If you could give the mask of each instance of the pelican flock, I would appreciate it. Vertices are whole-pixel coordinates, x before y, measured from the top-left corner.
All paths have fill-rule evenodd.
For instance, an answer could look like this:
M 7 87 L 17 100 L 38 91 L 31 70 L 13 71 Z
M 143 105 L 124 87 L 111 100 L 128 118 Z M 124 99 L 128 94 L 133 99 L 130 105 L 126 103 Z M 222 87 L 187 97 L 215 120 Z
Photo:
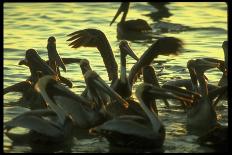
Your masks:
M 227 137 L 228 127 L 220 124 L 217 119 L 216 105 L 220 100 L 227 99 L 228 42 L 227 40 L 222 43 L 225 59 L 219 60 L 208 57 L 196 59 L 190 59 L 187 64 L 187 68 L 189 72 L 189 79 L 171 80 L 166 82 L 161 86 L 153 65 L 154 59 L 161 55 L 173 55 L 177 58 L 179 53 L 183 51 L 183 43 L 181 39 L 174 37 L 161 37 L 155 40 L 146 51 L 143 52 L 141 56 L 137 56 L 133 50 L 133 45 L 130 45 L 130 38 L 135 39 L 136 36 L 143 37 L 150 34 L 151 28 L 147 22 L 141 19 L 133 20 L 126 20 L 129 9 L 130 2 L 123 2 L 109 25 L 112 25 L 120 14 L 123 12 L 122 18 L 117 25 L 117 30 L 118 38 L 122 39 L 118 43 L 120 58 L 120 66 L 117 62 L 111 46 L 103 30 L 90 28 L 75 31 L 69 34 L 63 34 L 67 36 L 68 46 L 77 50 L 82 47 L 95 48 L 99 51 L 104 63 L 101 67 L 105 68 L 108 76 L 108 80 L 104 81 L 100 74 L 92 69 L 91 63 L 88 59 L 72 58 L 62 58 L 59 54 L 56 45 L 56 38 L 53 36 L 48 37 L 47 43 L 48 61 L 43 60 L 35 49 L 27 49 L 25 55 L 25 59 L 21 60 L 18 64 L 28 66 L 30 74 L 26 80 L 4 88 L 4 95 L 8 93 L 21 92 L 22 94 L 19 105 L 32 109 L 4 123 L 4 133 L 13 141 L 22 141 L 22 138 L 30 144 L 61 144 L 71 140 L 79 135 L 84 131 L 86 135 L 105 137 L 111 147 L 132 148 L 136 153 L 144 150 L 156 150 L 162 149 L 167 136 L 165 125 L 159 115 L 160 109 L 158 109 L 156 100 L 160 100 L 163 103 L 171 110 L 170 99 L 174 102 L 181 103 L 185 111 L 186 123 L 186 129 L 189 134 L 197 135 L 199 144 L 209 146 L 218 151 L 226 151 L 228 144 Z M 72 63 L 79 64 L 86 87 L 82 93 L 78 94 L 71 89 L 74 86 L 78 85 L 78 83 L 74 83 L 69 79 L 61 76 L 60 68 L 65 72 L 69 71 L 67 65 Z M 223 74 L 217 85 L 210 84 L 205 74 L 206 71 L 213 68 L 218 68 Z M 25 128 L 29 130 L 26 134 L 19 135 L 11 132 L 14 128 L 19 127 Z M 127 63 L 128 56 L 135 62 L 129 69 Z M 139 76 L 143 77 L 143 81 L 139 80 Z M 213 145 L 207 145 L 209 141 Z

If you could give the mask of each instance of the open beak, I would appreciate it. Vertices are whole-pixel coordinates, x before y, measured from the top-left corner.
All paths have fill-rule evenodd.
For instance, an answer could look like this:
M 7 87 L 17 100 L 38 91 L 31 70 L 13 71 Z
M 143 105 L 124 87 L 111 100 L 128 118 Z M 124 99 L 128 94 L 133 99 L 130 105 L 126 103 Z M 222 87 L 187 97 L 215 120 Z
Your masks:
M 136 55 L 132 50 L 128 44 L 127 41 L 125 44 L 121 44 L 120 49 L 124 50 L 124 51 L 134 59 L 138 61 L 139 59 Z
M 93 71 L 88 71 L 87 73 L 86 71 L 85 78 L 87 85 L 92 85 L 99 90 L 100 90 L 107 94 L 111 97 L 113 98 L 123 105 L 124 105 L 127 109 L 128 105 L 127 101 L 126 101 L 117 93 L 110 87 Z

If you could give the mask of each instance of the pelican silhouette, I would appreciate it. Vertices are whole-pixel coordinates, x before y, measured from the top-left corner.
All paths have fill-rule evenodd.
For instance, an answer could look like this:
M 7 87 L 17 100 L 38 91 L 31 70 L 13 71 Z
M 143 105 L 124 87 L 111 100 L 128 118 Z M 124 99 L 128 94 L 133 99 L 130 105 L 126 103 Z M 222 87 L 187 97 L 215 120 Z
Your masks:
M 121 20 L 117 25 L 117 37 L 121 39 L 133 40 L 137 40 L 137 39 L 141 40 L 142 39 L 146 39 L 150 38 L 148 33 L 145 33 L 145 31 L 150 31 L 151 29 L 151 28 L 148 23 L 144 20 L 142 19 L 130 20 L 126 20 L 126 17 L 128 13 L 130 3 L 128 2 L 122 2 L 118 10 L 110 24 L 111 25 L 112 25 L 119 15 L 120 15 L 122 11 L 123 13 Z
M 194 60 L 189 60 L 187 66 L 188 67 L 194 91 L 199 92 L 202 96 L 193 104 L 191 108 L 188 109 L 187 114 L 187 129 L 192 133 L 197 135 L 201 135 L 205 133 L 209 130 L 218 125 L 216 114 L 215 110 L 212 103 L 211 104 L 212 100 L 209 99 L 208 93 L 207 82 L 204 75 L 204 72 L 209 69 L 213 68 L 218 67 L 219 64 L 210 62 L 203 59 L 198 59 Z M 199 87 L 198 85 L 199 82 Z
M 149 101 L 158 98 L 170 98 L 180 100 L 185 99 L 176 95 L 175 95 L 169 91 L 164 89 L 153 86 L 151 84 L 143 83 L 137 87 L 135 94 L 139 101 L 139 104 L 145 113 L 147 117 L 146 118 L 136 115 L 123 115 L 112 119 L 98 126 L 91 129 L 90 132 L 92 133 L 99 134 L 105 137 L 109 141 L 110 145 L 138 149 L 160 148 L 163 144 L 165 139 L 165 130 L 164 126 L 160 120 L 155 112 L 147 106 L 152 102 Z
M 118 66 L 117 64 L 110 45 L 105 35 L 102 31 L 95 29 L 85 29 L 83 30 L 77 31 L 69 35 L 69 36 L 73 36 L 67 41 L 74 41 L 68 44 L 74 48 L 77 48 L 81 46 L 90 47 L 97 47 L 102 57 L 109 76 L 109 80 L 112 80 L 111 85 L 111 87 L 123 97 L 126 98 L 130 96 L 131 92 L 132 86 L 128 84 L 128 80 L 126 74 L 126 56 L 128 55 L 135 59 L 136 60 L 138 60 L 138 58 L 131 49 L 128 44 L 127 41 L 121 41 L 119 45 L 120 51 L 120 56 L 121 62 L 120 71 L 121 69 L 120 77 L 118 77 Z
M 26 51 L 25 60 L 24 60 L 28 66 L 30 70 L 31 75 L 29 77 L 26 81 L 20 82 L 11 86 L 4 88 L 4 95 L 10 92 L 21 92 L 22 94 L 22 98 L 20 99 L 20 103 L 22 102 L 21 106 L 25 106 L 30 108 L 33 109 L 43 108 L 47 106 L 46 105 L 43 100 L 42 96 L 37 92 L 34 90 L 34 86 L 36 82 L 37 82 L 39 78 L 39 74 L 38 73 L 45 75 L 56 75 L 56 74 L 46 63 L 38 54 L 34 49 L 29 49 Z

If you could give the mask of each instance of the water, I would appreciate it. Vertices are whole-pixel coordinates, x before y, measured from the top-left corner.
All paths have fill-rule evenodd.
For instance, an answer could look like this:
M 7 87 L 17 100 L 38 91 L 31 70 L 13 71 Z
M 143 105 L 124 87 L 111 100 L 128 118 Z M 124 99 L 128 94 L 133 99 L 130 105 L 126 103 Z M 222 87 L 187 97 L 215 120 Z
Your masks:
M 24 58 L 26 50 L 30 48 L 36 49 L 41 57 L 47 60 L 46 44 L 48 36 L 55 36 L 57 40 L 57 48 L 61 57 L 70 57 L 87 58 L 90 62 L 92 69 L 99 73 L 104 80 L 108 80 L 101 56 L 96 48 L 87 48 L 71 49 L 66 41 L 68 38 L 66 35 L 75 31 L 87 28 L 94 28 L 102 30 L 106 35 L 112 48 L 117 61 L 119 64 L 119 42 L 116 31 L 116 22 L 110 27 L 109 25 L 120 3 L 4 3 L 4 88 L 11 85 L 24 80 L 30 75 L 28 68 L 24 66 L 17 65 L 19 61 Z M 161 65 L 153 64 L 159 75 L 159 79 L 161 83 L 171 79 L 182 78 L 188 78 L 189 76 L 186 66 L 186 62 L 190 59 L 205 57 L 209 57 L 224 60 L 224 55 L 221 46 L 223 41 L 227 39 L 227 5 L 223 2 L 206 2 L 202 3 L 186 2 L 174 2 L 167 5 L 173 15 L 163 19 L 160 21 L 180 24 L 194 28 L 192 30 L 163 33 L 162 36 L 173 36 L 181 39 L 185 42 L 184 51 L 178 56 L 159 56 L 157 60 L 169 60 Z M 166 139 L 164 145 L 164 152 L 211 152 L 212 150 L 208 148 L 199 146 L 195 141 L 197 137 L 193 135 L 188 135 L 185 128 L 186 114 L 183 110 L 173 105 L 171 109 L 166 109 L 163 103 L 158 103 L 160 118 L 163 122 L 166 128 Z M 112 148 L 109 148 L 108 143 L 104 138 L 92 137 L 93 138 L 74 139 L 73 143 L 62 150 L 50 152 L 110 152 Z M 147 14 L 157 11 L 153 7 L 144 2 L 131 3 L 129 13 L 126 19 L 135 19 L 140 18 L 145 20 L 154 28 L 157 22 L 152 20 Z M 21 97 L 20 93 L 10 93 L 4 96 L 4 121 L 9 120 L 29 109 L 11 105 Z M 61 72 L 63 76 L 67 77 L 73 81 L 74 86 L 71 90 L 79 94 L 82 92 L 85 86 L 83 77 L 78 64 L 72 64 L 67 66 L 67 73 Z M 23 145 L 16 145 L 4 135 L 4 152 L 22 152 L 41 151 L 51 149 L 49 148 L 34 148 Z M 132 48 L 139 57 L 156 39 L 141 41 L 129 41 Z M 217 110 L 219 118 L 219 122 L 225 125 L 228 125 L 228 110 L 227 101 L 221 101 Z M 206 73 L 210 83 L 217 84 L 218 81 L 222 74 L 216 69 L 212 69 Z M 128 57 L 128 69 L 136 62 L 132 59 Z M 21 129 L 14 131 L 20 134 Z M 163 68 L 163 72 L 158 72 Z M 157 31 L 153 28 L 153 32 Z M 138 85 L 137 83 L 134 88 Z

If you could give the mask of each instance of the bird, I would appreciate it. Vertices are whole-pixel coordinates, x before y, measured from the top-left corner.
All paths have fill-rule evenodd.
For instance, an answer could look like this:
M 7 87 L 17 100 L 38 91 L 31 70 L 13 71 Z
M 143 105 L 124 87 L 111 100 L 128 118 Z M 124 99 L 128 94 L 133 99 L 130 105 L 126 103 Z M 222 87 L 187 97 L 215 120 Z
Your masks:
M 56 73 L 60 74 L 58 67 L 61 67 L 66 73 L 66 68 L 64 64 L 57 51 L 56 46 L 56 38 L 53 36 L 52 36 L 48 38 L 47 49 L 48 51 L 49 65 Z
M 141 55 L 139 59 L 132 67 L 129 73 L 128 80 L 130 85 L 131 85 L 136 82 L 136 81 L 138 77 L 142 72 L 142 68 L 146 66 L 151 64 L 154 58 L 158 57 L 158 55 L 171 55 L 169 54 L 175 55 L 179 55 L 177 54 L 181 51 L 183 44 L 183 43 L 180 39 L 173 37 L 164 37 L 160 38 L 155 42 Z
M 119 15 L 120 15 L 122 11 L 123 13 L 122 17 L 120 21 L 117 25 L 117 36 L 119 39 L 136 40 L 142 40 L 151 38 L 150 36 L 149 38 L 149 33 L 145 33 L 147 30 L 147 32 L 151 30 L 152 30 L 148 23 L 144 20 L 142 19 L 130 20 L 126 20 L 126 17 L 128 13 L 130 3 L 128 2 L 122 2 L 118 10 L 110 24 L 110 26 L 112 25 Z
M 43 83 L 43 88 L 40 92 L 46 102 L 50 103 L 49 106 L 59 107 L 57 111 L 59 110 L 70 116 L 72 119 L 75 127 L 83 129 L 87 129 L 101 123 L 105 121 L 106 118 L 104 110 L 102 107 L 103 103 L 97 100 L 101 100 L 101 96 L 99 96 L 101 90 L 109 94 L 117 100 L 123 104 L 127 104 L 128 103 L 124 100 L 109 87 L 99 76 L 96 72 L 92 71 L 87 71 L 85 74 L 85 80 L 88 88 L 93 97 L 92 100 L 87 99 L 74 93 L 70 90 L 56 81 L 50 76 L 43 76 L 41 79 Z M 37 87 L 39 86 L 34 86 Z
M 187 115 L 187 130 L 192 134 L 194 134 L 200 136 L 204 134 L 209 130 L 214 127 L 218 125 L 216 111 L 215 113 L 215 108 L 213 107 L 212 100 L 209 99 L 208 93 L 207 82 L 204 75 L 204 72 L 209 69 L 217 67 L 220 64 L 210 62 L 203 59 L 198 59 L 194 60 L 189 60 L 187 64 L 189 71 L 194 91 L 200 93 L 201 97 L 194 102 L 190 108 L 188 108 Z
M 24 143 L 35 144 L 54 144 L 52 143 L 59 144 L 64 143 L 72 138 L 72 134 L 73 124 L 71 118 L 67 116 L 66 117 L 64 113 L 60 113 L 63 111 L 56 112 L 55 109 L 36 109 L 38 110 L 34 110 L 26 112 L 16 117 L 9 121 L 4 123 L 4 130 L 6 130 L 5 134 L 11 139 L 14 141 L 22 141 L 22 137 L 24 139 Z M 18 134 L 12 133 L 9 131 L 17 127 L 22 127 L 30 130 L 28 131 L 30 132 L 23 134 Z
M 224 41 L 222 44 L 222 46 L 224 53 L 224 61 L 222 60 L 217 59 L 208 57 L 200 58 L 203 60 L 208 61 L 213 63 L 217 63 L 219 64 L 217 67 L 223 74 L 218 83 L 218 85 L 207 83 L 207 87 L 209 92 L 209 98 L 212 100 L 216 99 L 216 101 L 211 103 L 214 103 L 214 107 L 216 107 L 217 103 L 222 99 L 226 99 L 227 89 L 226 90 L 227 84 L 227 71 L 228 53 L 228 41 Z M 177 80 L 172 80 L 168 81 L 163 84 L 164 87 L 173 86 L 180 87 L 184 87 L 188 90 L 193 90 L 192 84 L 192 80 L 190 79 L 179 79 Z M 204 75 L 207 80 L 208 78 Z
M 46 105 L 42 97 L 39 93 L 34 90 L 34 86 L 40 77 L 39 76 L 40 74 L 47 75 L 56 75 L 56 74 L 46 63 L 38 54 L 36 50 L 32 49 L 28 49 L 26 52 L 25 56 L 25 60 L 24 60 L 28 66 L 30 70 L 31 75 L 29 76 L 27 80 L 20 82 L 8 87 L 4 88 L 4 95 L 10 92 L 20 92 L 22 93 L 22 97 L 19 101 L 20 105 L 23 106 L 27 107 L 31 109 L 45 108 L 47 106 Z
M 161 86 L 160 85 L 157 78 L 154 68 L 150 65 L 143 67 L 142 71 L 144 83 L 148 83 L 160 88 L 164 88 L 168 90 L 170 90 L 174 93 L 175 92 L 177 94 L 183 96 L 181 97 L 191 98 L 195 98 L 200 97 L 200 94 L 195 92 L 184 89 L 177 87 L 174 86 L 170 87 L 171 86 L 167 87 Z M 157 114 L 158 114 L 158 111 L 156 105 L 156 100 L 154 100 L 152 104 L 149 104 L 154 106 L 152 107 Z M 168 107 L 169 109 L 170 105 L 167 99 L 163 98 L 165 99 L 162 99 L 166 106 L 167 107 Z M 184 102 L 185 101 L 181 101 L 181 102 L 185 108 L 189 106 L 189 104 Z
M 120 69 L 121 70 L 120 77 L 118 77 L 118 65 L 116 61 L 110 45 L 105 35 L 102 31 L 95 29 L 85 29 L 83 30 L 77 31 L 69 35 L 69 36 L 73 36 L 67 41 L 72 41 L 69 45 L 73 47 L 73 48 L 77 48 L 81 46 L 88 47 L 97 47 L 103 59 L 109 78 L 111 82 L 111 87 L 118 93 L 123 97 L 126 98 L 131 96 L 131 93 L 132 85 L 128 85 L 128 81 L 126 73 L 126 56 L 128 55 L 133 58 L 133 59 L 138 60 L 138 58 L 134 52 L 131 49 L 127 41 L 124 40 L 119 43 L 121 64 Z
M 72 88 L 73 85 L 71 81 L 66 78 L 62 76 L 61 75 L 59 71 L 59 68 L 57 68 L 57 71 L 59 72 L 55 73 L 59 76 L 60 81 L 63 81 L 61 82 L 65 84 L 70 88 Z M 67 64 L 76 63 L 80 63 L 81 59 L 79 58 L 61 58 L 63 62 L 63 63 L 67 65 Z M 23 65 L 28 66 L 27 61 L 26 63 L 25 59 L 19 61 L 18 65 Z M 49 60 L 46 61 L 47 65 L 49 65 Z
M 147 149 L 162 148 L 165 138 L 165 128 L 163 124 L 159 119 L 156 113 L 149 108 L 150 100 L 153 100 L 157 98 L 170 98 L 180 100 L 185 99 L 173 94 L 169 91 L 157 87 L 147 83 L 141 83 L 136 89 L 135 93 L 140 105 L 142 109 L 146 114 L 147 118 L 142 117 L 137 115 L 122 115 L 114 118 L 100 125 L 90 129 L 90 133 L 94 134 L 98 134 L 103 136 L 109 141 L 110 145 L 122 147 L 127 147 L 135 149 Z

